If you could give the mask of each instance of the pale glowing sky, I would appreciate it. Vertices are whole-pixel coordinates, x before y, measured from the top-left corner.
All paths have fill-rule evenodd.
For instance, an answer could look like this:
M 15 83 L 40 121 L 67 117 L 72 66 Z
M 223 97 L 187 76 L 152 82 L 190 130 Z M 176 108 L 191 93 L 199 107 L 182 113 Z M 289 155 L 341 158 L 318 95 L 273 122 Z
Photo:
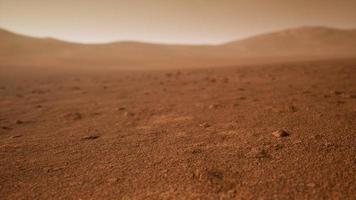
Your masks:
M 19 33 L 33 36 L 46 37 L 53 37 L 70 41 L 97 43 L 122 40 L 133 40 L 153 42 L 176 43 L 217 43 L 245 37 L 264 32 L 307 25 L 318 25 L 345 28 L 356 28 L 356 0 L 115 0 L 0 0 L 0 27 Z

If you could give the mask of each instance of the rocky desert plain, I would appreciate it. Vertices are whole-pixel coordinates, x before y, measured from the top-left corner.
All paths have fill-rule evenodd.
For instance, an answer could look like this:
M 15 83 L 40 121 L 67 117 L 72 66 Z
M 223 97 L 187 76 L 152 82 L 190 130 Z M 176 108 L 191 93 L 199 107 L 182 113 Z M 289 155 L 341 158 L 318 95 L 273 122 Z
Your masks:
M 89 45 L 65 42 L 49 38 L 34 38 L 12 33 L 4 30 L 0 30 L 0 199 L 221 199 L 356 199 L 356 30 L 342 30 L 323 27 L 302 27 L 269 33 L 220 45 L 169 45 L 128 42 Z

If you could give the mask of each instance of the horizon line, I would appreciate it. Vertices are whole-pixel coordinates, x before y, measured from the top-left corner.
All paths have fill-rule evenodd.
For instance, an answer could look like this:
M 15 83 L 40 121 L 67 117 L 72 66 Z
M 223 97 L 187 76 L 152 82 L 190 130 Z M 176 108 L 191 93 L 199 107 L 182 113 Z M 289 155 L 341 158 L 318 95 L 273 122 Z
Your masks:
M 299 26 L 295 26 L 293 27 L 276 29 L 272 31 L 267 31 L 255 34 L 249 35 L 251 36 L 242 37 L 230 40 L 227 40 L 223 42 L 213 43 L 181 43 L 152 41 L 144 40 L 136 40 L 132 39 L 124 40 L 115 40 L 104 42 L 83 42 L 63 39 L 55 37 L 47 36 L 35 36 L 14 31 L 6 28 L 0 27 L 0 31 L 4 31 L 12 34 L 25 37 L 29 37 L 35 39 L 53 40 L 66 43 L 82 45 L 107 45 L 121 43 L 136 43 L 154 45 L 160 45 L 191 46 L 217 46 L 226 44 L 251 38 L 262 35 L 274 33 L 291 30 L 295 30 L 305 28 L 320 28 L 337 30 L 342 31 L 355 31 L 356 27 L 354 28 L 342 28 L 329 26 L 317 25 L 303 25 Z

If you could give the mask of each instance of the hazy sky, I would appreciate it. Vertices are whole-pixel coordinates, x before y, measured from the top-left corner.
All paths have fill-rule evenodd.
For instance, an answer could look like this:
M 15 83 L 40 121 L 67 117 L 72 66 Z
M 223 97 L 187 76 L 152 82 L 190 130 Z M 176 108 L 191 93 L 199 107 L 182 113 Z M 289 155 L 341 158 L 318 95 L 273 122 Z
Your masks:
M 217 43 L 234 39 L 241 38 L 263 32 L 306 25 L 319 25 L 346 28 L 356 28 L 356 0 L 114 0 L 0 0 L 0 27 L 16 32 L 34 36 L 46 37 L 48 36 L 71 41 L 88 42 L 105 42 L 117 40 L 134 40 L 154 42 L 177 43 Z

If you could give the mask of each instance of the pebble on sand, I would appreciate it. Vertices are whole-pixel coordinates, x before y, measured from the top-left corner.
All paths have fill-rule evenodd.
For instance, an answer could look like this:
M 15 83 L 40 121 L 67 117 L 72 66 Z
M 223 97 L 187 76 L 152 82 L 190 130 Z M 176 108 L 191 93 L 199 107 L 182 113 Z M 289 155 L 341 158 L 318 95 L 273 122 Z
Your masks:
M 16 120 L 15 123 L 18 124 L 23 124 L 25 122 L 21 120 Z
M 218 103 L 209 105 L 209 109 L 214 109 L 220 107 L 220 104 L 216 104 Z
M 1 128 L 4 130 L 12 130 L 12 128 L 7 126 L 2 126 Z
M 285 137 L 289 136 L 289 133 L 287 131 L 283 130 L 280 130 L 272 132 L 272 135 L 279 138 L 281 137 Z
M 332 94 L 339 95 L 341 95 L 344 93 L 341 91 L 337 91 L 333 90 L 329 92 Z
M 264 158 L 268 157 L 268 154 L 266 150 L 262 148 L 252 148 L 250 152 L 247 155 L 248 157 L 253 158 Z
M 209 124 L 205 122 L 199 125 L 199 126 L 203 128 L 206 128 L 210 127 L 210 124 Z
M 75 113 L 69 113 L 65 115 L 65 117 L 70 119 L 73 120 L 78 120 L 82 119 L 82 114 L 78 112 L 73 112 Z
M 114 177 L 113 178 L 109 178 L 108 181 L 110 183 L 114 183 L 118 182 L 118 178 Z
M 124 115 L 126 117 L 131 117 L 135 116 L 135 113 L 129 112 L 125 112 Z
M 91 133 L 86 136 L 82 138 L 85 140 L 93 140 L 99 138 L 99 134 L 98 136 L 96 133 Z
M 118 111 L 122 111 L 126 109 L 126 107 L 122 106 L 117 108 Z

